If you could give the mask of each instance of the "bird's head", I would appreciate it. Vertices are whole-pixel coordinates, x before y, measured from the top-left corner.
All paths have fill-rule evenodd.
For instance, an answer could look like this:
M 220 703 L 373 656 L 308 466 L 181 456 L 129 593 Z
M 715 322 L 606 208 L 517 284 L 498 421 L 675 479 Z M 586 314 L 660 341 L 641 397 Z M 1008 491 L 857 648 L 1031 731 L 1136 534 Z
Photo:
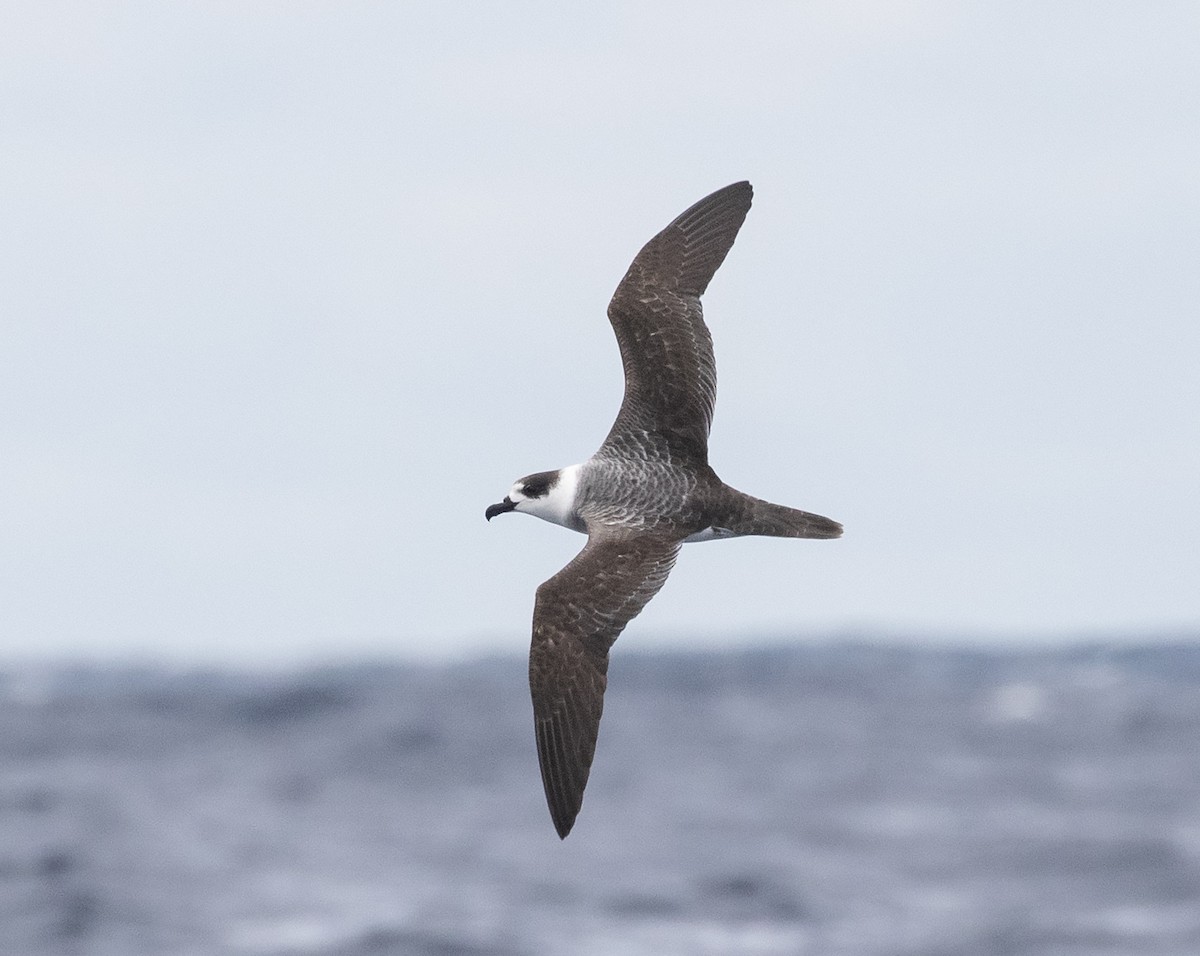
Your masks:
M 523 512 L 575 530 L 582 530 L 582 524 L 575 512 L 575 497 L 578 484 L 578 465 L 563 469 L 536 473 L 524 477 L 516 481 L 507 496 L 500 502 L 489 506 L 485 512 L 485 519 L 489 520 L 500 514 L 513 511 Z

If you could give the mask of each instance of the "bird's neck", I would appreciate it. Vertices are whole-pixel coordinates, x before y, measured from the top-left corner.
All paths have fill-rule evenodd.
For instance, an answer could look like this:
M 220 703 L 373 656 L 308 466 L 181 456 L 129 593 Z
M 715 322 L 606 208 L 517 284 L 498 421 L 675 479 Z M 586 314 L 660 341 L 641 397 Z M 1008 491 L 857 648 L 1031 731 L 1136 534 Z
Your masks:
M 577 501 L 580 484 L 580 476 L 584 464 L 575 464 L 559 470 L 557 482 L 544 497 L 528 501 L 521 510 L 547 521 L 573 530 L 584 531 L 583 523 L 578 514 Z

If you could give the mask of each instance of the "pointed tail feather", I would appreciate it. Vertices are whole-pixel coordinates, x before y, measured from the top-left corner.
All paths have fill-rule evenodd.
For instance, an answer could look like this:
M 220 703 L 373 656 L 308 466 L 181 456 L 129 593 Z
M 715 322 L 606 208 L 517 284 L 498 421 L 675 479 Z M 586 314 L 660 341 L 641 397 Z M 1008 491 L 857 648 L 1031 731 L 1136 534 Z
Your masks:
M 749 535 L 822 539 L 830 539 L 840 537 L 844 531 L 841 524 L 823 516 L 772 503 L 729 489 L 732 494 L 725 520 L 720 522 L 722 528 L 732 535 Z

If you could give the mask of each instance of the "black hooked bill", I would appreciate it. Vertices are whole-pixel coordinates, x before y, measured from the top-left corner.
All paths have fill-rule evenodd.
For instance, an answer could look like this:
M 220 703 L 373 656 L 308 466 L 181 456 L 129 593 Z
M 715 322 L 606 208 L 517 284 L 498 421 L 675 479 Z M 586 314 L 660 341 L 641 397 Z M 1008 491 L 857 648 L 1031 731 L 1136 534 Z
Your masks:
M 485 510 L 485 518 L 489 521 L 497 515 L 515 510 L 516 504 L 509 496 L 506 496 L 502 502 L 491 505 Z

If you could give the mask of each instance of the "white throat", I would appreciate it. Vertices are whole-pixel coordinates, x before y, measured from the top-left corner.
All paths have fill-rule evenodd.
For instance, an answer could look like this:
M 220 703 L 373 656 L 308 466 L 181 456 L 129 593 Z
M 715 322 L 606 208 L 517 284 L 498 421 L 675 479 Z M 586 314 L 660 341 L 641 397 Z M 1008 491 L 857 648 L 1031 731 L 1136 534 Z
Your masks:
M 577 464 L 561 469 L 556 483 L 545 496 L 538 498 L 526 498 L 514 489 L 512 496 L 517 511 L 533 515 L 549 522 L 575 530 L 583 530 L 575 509 L 576 497 L 579 484 L 579 477 L 582 466 Z

